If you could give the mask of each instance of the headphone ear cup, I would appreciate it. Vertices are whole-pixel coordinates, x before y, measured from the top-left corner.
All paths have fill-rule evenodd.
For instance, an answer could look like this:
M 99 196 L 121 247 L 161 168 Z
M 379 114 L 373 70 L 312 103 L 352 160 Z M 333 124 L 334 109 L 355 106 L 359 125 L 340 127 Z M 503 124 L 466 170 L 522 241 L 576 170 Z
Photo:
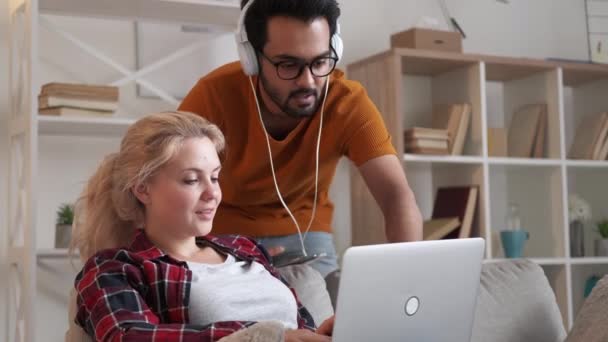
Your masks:
M 242 68 L 245 74 L 249 76 L 257 75 L 258 71 L 258 65 L 257 56 L 254 49 L 249 41 L 240 41 L 237 36 L 237 48 Z
M 335 33 L 332 37 L 331 42 L 332 46 L 334 49 L 336 53 L 338 60 L 341 60 L 343 55 L 344 45 L 343 47 L 343 42 L 339 34 L 340 33 Z

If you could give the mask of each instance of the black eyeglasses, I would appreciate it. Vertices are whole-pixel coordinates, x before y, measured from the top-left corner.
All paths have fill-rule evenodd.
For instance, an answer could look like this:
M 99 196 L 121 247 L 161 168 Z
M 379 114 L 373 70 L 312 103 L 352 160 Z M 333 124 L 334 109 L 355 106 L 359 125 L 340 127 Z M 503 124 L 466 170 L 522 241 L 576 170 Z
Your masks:
M 292 80 L 298 78 L 302 73 L 307 65 L 312 75 L 316 77 L 324 77 L 330 74 L 334 70 L 338 60 L 338 58 L 331 56 L 318 57 L 309 62 L 299 59 L 294 59 L 277 62 L 273 61 L 262 52 L 258 51 L 260 55 L 270 62 L 276 68 L 277 76 L 284 80 Z

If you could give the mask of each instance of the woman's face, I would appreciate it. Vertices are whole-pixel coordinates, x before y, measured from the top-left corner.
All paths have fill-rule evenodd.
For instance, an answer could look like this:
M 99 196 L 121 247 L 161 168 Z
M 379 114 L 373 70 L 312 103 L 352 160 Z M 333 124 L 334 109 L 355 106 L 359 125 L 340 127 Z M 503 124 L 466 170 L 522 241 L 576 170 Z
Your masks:
M 208 138 L 188 138 L 184 142 L 167 164 L 166 164 L 155 174 L 147 185 L 146 222 L 147 228 L 152 226 L 171 233 L 174 237 L 185 238 L 206 235 L 211 231 L 213 219 L 222 196 L 218 180 L 221 164 L 214 145 Z

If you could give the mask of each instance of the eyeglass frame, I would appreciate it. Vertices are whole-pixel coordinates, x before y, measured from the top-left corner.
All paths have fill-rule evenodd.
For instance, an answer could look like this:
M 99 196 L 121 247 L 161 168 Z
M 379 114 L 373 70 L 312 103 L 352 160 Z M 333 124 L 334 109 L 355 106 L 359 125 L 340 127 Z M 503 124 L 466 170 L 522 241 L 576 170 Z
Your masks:
M 258 55 L 259 54 L 275 67 L 275 70 L 278 77 L 283 80 L 293 80 L 299 78 L 302 74 L 305 67 L 307 67 L 312 75 L 317 78 L 326 77 L 334 71 L 336 66 L 339 59 L 335 56 L 330 55 L 326 56 L 322 56 L 316 57 L 309 62 L 299 58 L 293 58 L 289 61 L 282 61 L 276 62 L 272 60 L 267 56 L 261 50 L 257 50 Z M 280 76 L 279 70 L 279 66 L 284 63 L 293 63 L 295 62 L 299 63 L 300 65 L 298 72 L 294 77 L 290 78 L 284 78 Z M 313 71 L 313 63 L 320 59 L 330 59 L 334 61 L 332 68 L 324 75 L 316 75 Z M 335 54 L 335 50 L 331 46 L 331 51 Z

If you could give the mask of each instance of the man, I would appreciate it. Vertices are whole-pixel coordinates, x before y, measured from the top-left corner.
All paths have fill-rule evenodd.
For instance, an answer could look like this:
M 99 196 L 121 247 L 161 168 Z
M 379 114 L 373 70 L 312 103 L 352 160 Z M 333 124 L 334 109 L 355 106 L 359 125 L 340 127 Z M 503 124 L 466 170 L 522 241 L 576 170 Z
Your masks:
M 387 239 L 392 242 L 421 240 L 422 222 L 420 213 L 380 114 L 359 83 L 347 80 L 340 70 L 334 68 L 341 51 L 337 21 L 340 11 L 336 0 L 248 0 L 242 0 L 243 16 L 240 23 L 244 24 L 243 32 L 237 34 L 238 44 L 247 44 L 246 51 L 240 51 L 242 61 L 225 65 L 202 78 L 182 102 L 179 109 L 196 113 L 217 124 L 226 135 L 227 145 L 220 182 L 225 196 L 214 221 L 214 232 L 254 236 L 269 249 L 282 248 L 287 253 L 328 254 L 312 264 L 323 276 L 338 268 L 331 232 L 333 209 L 328 193 L 339 159 L 344 155 L 355 163 L 384 214 Z

